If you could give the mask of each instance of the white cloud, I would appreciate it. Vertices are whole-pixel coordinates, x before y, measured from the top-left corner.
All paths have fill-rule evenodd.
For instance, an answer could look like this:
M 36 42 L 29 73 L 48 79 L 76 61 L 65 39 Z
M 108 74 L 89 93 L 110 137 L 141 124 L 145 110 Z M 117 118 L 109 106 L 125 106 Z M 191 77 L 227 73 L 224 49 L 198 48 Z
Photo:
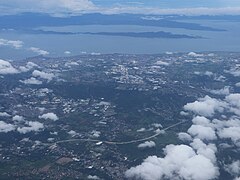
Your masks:
M 146 131 L 146 128 L 141 128 L 136 131 L 138 132 L 142 132 Z
M 70 51 L 66 51 L 65 50 L 64 54 L 68 55 L 72 53 Z
M 79 134 L 73 130 L 71 130 L 67 133 L 70 134 L 68 135 L 75 136 Z
M 42 71 L 36 70 L 35 69 L 32 73 L 33 76 L 35 77 L 39 77 L 43 79 L 45 79 L 49 81 L 50 81 L 56 76 L 52 73 L 47 73 Z
M 198 125 L 209 126 L 210 122 L 210 120 L 205 117 L 201 116 L 197 116 L 193 118 L 192 121 L 194 124 Z
M 192 137 L 187 133 L 181 132 L 182 133 L 178 133 L 178 138 L 184 142 L 191 142 L 192 141 Z
M 225 86 L 224 88 L 216 90 L 211 90 L 209 91 L 213 94 L 220 95 L 226 95 L 230 94 L 230 87 L 229 86 Z
M 197 180 L 203 180 L 216 179 L 216 178 L 218 175 L 218 169 L 209 159 L 204 156 L 200 155 L 196 155 L 186 161 L 180 171 L 181 176 L 185 179 L 192 180 L 192 179 Z
M 91 175 L 87 175 L 89 176 L 86 178 L 93 180 L 99 180 L 100 178 L 98 176 L 94 175 L 95 176 Z
M 209 77 L 214 75 L 214 73 L 210 71 L 206 71 L 204 74 L 204 75 L 209 76 Z
M 147 14 L 154 15 L 196 15 L 239 15 L 240 13 L 240 7 L 233 7 L 215 8 L 211 8 L 205 7 L 207 8 L 202 7 L 190 8 L 168 8 L 168 9 L 148 7 L 137 7 L 117 6 L 119 7 L 114 7 L 107 9 L 106 9 L 101 12 L 108 14 L 126 13 L 137 14 L 144 14 L 149 15 Z
M 6 112 L 0 112 L 0 117 L 10 117 L 10 115 Z
M 14 74 L 19 73 L 19 71 L 13 67 L 11 63 L 7 61 L 0 59 L 0 74 L 4 74 L 2 75 L 9 74 Z
M 24 42 L 23 44 L 23 42 L 18 40 L 14 40 L 0 39 L 0 46 L 8 46 L 12 48 L 18 49 L 22 47 L 23 47 Z
M 216 111 L 221 112 L 223 112 L 224 108 L 225 106 L 226 108 L 226 103 L 223 102 L 216 99 L 212 98 L 208 96 L 203 97 L 205 98 L 199 98 L 198 101 L 196 101 L 192 103 L 187 103 L 184 107 L 185 110 L 195 112 L 193 113 L 201 115 L 203 116 L 210 117 L 214 115 Z
M 214 129 L 210 127 L 206 127 L 201 125 L 192 125 L 188 130 L 188 132 L 189 134 L 202 140 L 216 140 L 217 138 L 216 134 Z
M 232 68 L 229 70 L 225 70 L 225 72 L 230 74 L 236 77 L 239 77 L 240 75 L 240 70 L 237 68 Z
M 152 125 L 156 128 L 163 128 L 163 126 L 159 123 L 153 123 Z
M 102 132 L 94 130 L 90 133 L 92 133 L 92 136 L 97 138 L 100 137 L 101 133 Z
M 236 87 L 240 87 L 240 82 L 239 82 L 235 84 Z
M 29 50 L 33 52 L 38 54 L 39 55 L 47 55 L 50 53 L 48 51 L 40 49 L 41 48 L 34 47 L 30 47 Z
M 74 61 L 70 62 L 66 62 L 65 65 L 67 67 L 77 66 L 80 65 L 76 62 L 72 62 Z
M 22 116 L 16 115 L 11 119 L 14 121 L 20 121 L 18 122 L 23 121 L 24 121 L 24 117 Z
M 203 180 L 214 179 L 219 176 L 218 168 L 211 162 L 212 161 L 203 155 L 197 153 L 190 146 L 184 145 L 169 145 L 164 149 L 165 157 L 163 158 L 159 158 L 156 156 L 150 156 L 146 159 L 144 161 L 141 165 L 128 169 L 125 174 L 127 178 L 132 178 L 148 180 L 171 179 L 194 179 Z
M 232 164 L 225 165 L 225 169 L 232 175 L 235 176 L 239 176 L 240 174 L 240 160 L 238 160 L 231 163 Z
M 45 127 L 44 126 L 42 123 L 35 121 L 28 121 L 30 122 L 26 122 L 26 125 L 28 126 L 24 127 L 18 127 L 17 130 L 18 132 L 24 134 L 34 131 L 36 131 L 36 132 L 41 130 Z
M 90 11 L 96 9 L 95 5 L 89 0 L 40 0 L 42 1 L 34 0 L 20 0 L 22 1 L 14 0 L 10 0 L 1 3 L 3 13 L 7 14 L 11 13 L 9 6 L 10 8 L 11 6 L 12 13 L 31 12 L 50 13 L 48 14 L 58 15 L 70 13 L 72 14 L 86 11 Z M 4 10 L 3 8 L 4 6 L 5 8 Z
M 51 120 L 56 121 L 59 119 L 55 113 L 48 113 L 44 114 L 38 117 L 41 119 L 46 119 L 47 121 L 47 119 Z
M 42 84 L 42 81 L 39 80 L 33 77 L 30 78 L 25 80 L 21 80 L 19 81 L 25 84 L 39 85 Z
M 151 141 L 147 141 L 138 145 L 138 148 L 151 148 L 156 146 L 155 142 Z
M 21 72 L 27 72 L 36 67 L 40 67 L 38 65 L 32 62 L 27 62 L 26 66 L 20 66 L 19 69 Z
M 204 54 L 199 54 L 194 52 L 190 52 L 189 54 L 188 52 L 188 56 L 197 57 L 202 57 L 203 55 Z
M 236 94 L 231 94 L 227 96 L 226 97 L 226 101 L 230 103 L 231 105 L 235 106 L 240 107 L 240 94 L 238 93 L 234 93 Z
M 158 60 L 155 64 L 157 65 L 161 65 L 166 66 L 171 65 L 167 62 L 163 62 L 165 61 Z
M 238 143 L 240 140 L 240 127 L 227 127 L 229 128 L 224 128 L 218 131 L 218 134 L 220 138 L 227 138 L 231 139 L 234 143 L 238 144 Z
M 217 163 L 215 162 L 217 161 L 215 153 L 217 152 L 217 148 L 215 144 L 208 144 L 208 145 L 203 142 L 202 140 L 198 139 L 194 139 L 192 143 L 190 144 L 193 148 L 194 149 L 197 151 L 197 154 L 200 154 L 206 157 L 212 161 L 213 163 Z
M 227 96 L 226 96 L 225 100 L 229 103 L 229 107 L 230 111 L 235 113 L 235 114 L 240 116 L 240 94 L 238 93 L 234 93 L 236 94 L 231 94 Z
M 0 132 L 8 133 L 6 132 L 14 131 L 15 130 L 15 126 L 11 124 L 8 124 L 3 121 L 0 121 Z
M 188 116 L 190 114 L 188 112 L 182 111 L 181 110 L 180 115 L 184 116 Z

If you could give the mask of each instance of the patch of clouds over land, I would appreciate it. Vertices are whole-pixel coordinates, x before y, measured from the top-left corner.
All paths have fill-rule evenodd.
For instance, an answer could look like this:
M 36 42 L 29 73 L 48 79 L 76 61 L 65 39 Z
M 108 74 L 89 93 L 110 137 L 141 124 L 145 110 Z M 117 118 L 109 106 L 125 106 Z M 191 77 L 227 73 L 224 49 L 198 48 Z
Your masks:
M 15 74 L 20 72 L 15 68 L 15 66 L 14 68 L 10 62 L 0 59 L 0 74 L 6 75 L 7 74 Z
M 17 49 L 22 48 L 24 43 L 22 41 L 18 40 L 14 40 L 0 39 L 0 47 L 3 46 L 7 46 Z
M 240 107 L 240 94 L 237 93 L 227 94 L 224 98 L 218 99 L 207 96 L 200 98 L 193 102 L 188 103 L 183 107 L 186 112 L 192 113 L 192 125 L 188 128 L 187 132 L 182 132 L 178 133 L 178 137 L 184 144 L 175 145 L 171 144 L 166 146 L 164 149 L 164 153 L 163 157 L 151 156 L 147 157 L 140 165 L 130 168 L 125 172 L 125 176 L 130 179 L 158 180 L 161 179 L 181 179 L 204 180 L 217 179 L 220 174 L 220 164 L 225 164 L 224 167 L 225 171 L 229 173 L 234 179 L 238 179 L 240 176 L 240 163 L 238 159 L 231 158 L 229 163 L 229 157 L 226 163 L 224 159 L 218 159 L 217 153 L 220 149 L 222 150 L 229 147 L 235 147 L 235 151 L 239 151 L 240 145 L 240 115 L 239 111 Z M 143 146 L 146 143 L 142 143 Z
M 210 97 L 208 96 L 203 97 L 205 98 L 198 98 L 200 99 L 196 101 L 191 103 L 187 103 L 184 107 L 185 110 L 194 112 L 194 113 L 208 117 L 214 116 L 215 112 L 223 112 L 224 108 L 225 106 L 226 108 L 226 103 Z
M 34 47 L 30 47 L 29 50 L 33 52 L 38 54 L 39 55 L 47 55 L 50 53 L 48 51 L 40 49 L 41 48 Z
M 42 84 L 42 81 L 39 80 L 33 77 L 30 78 L 25 80 L 21 80 L 19 81 L 25 84 L 38 85 Z
M 126 177 L 129 178 L 143 179 L 148 180 L 171 179 L 196 179 L 200 180 L 213 179 L 217 177 L 219 173 L 217 168 L 211 160 L 206 157 L 202 155 L 197 153 L 192 147 L 185 145 L 167 145 L 164 150 L 165 157 L 161 158 L 154 156 L 150 156 L 146 159 L 144 161 L 140 166 L 133 167 L 126 171 Z
M 36 132 L 41 130 L 45 127 L 44 126 L 42 123 L 35 121 L 31 121 L 24 123 L 27 125 L 23 127 L 18 127 L 17 130 L 19 133 L 25 134 L 33 131 Z
M 54 113 L 48 113 L 44 114 L 38 117 L 41 119 L 50 120 L 57 121 L 59 119 L 57 115 Z
M 51 54 L 47 51 L 37 47 L 29 47 L 31 48 L 25 47 L 25 46 L 24 42 L 20 40 L 14 40 L 4 39 L 0 38 L 0 47 L 3 46 L 1 47 L 6 47 L 13 48 L 19 50 L 23 50 L 30 51 L 39 55 L 48 55 Z M 1 8 L 1 4 L 0 2 L 0 6 Z
M 0 121 L 0 132 L 2 132 L 6 133 L 12 131 L 16 130 L 15 129 L 15 126 L 11 124 L 5 123 L 4 121 Z
M 138 148 L 151 148 L 156 146 L 155 142 L 151 141 L 147 141 L 138 145 Z
M 32 73 L 32 75 L 35 77 L 37 77 L 50 81 L 56 76 L 52 73 L 49 73 L 37 70 L 34 70 Z

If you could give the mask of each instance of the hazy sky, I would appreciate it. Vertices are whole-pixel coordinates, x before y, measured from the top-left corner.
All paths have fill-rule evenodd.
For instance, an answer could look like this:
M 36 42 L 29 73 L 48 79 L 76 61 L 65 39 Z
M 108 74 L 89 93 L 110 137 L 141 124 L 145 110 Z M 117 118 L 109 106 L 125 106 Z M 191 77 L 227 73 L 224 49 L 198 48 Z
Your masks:
M 26 12 L 39 12 L 53 14 L 62 14 L 67 13 L 72 14 L 87 13 L 91 12 L 112 13 L 128 13 L 151 14 L 215 14 L 240 14 L 240 0 L 0 0 L 0 15 L 6 14 L 10 14 Z
M 160 8 L 180 8 L 199 7 L 212 7 L 210 8 L 217 7 L 233 7 L 240 6 L 240 0 L 93 0 L 91 1 L 97 5 L 108 6 L 112 6 L 116 4 L 132 5 L 136 6 L 137 5 L 156 7 L 156 6 Z

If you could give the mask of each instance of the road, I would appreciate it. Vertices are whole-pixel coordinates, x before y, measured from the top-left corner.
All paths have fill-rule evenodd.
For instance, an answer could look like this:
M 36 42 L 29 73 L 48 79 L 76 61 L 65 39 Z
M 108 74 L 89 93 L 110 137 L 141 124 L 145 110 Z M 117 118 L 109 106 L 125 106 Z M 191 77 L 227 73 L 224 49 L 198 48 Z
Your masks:
M 84 138 L 80 139 L 72 139 L 57 141 L 53 143 L 47 145 L 49 145 L 60 144 L 70 142 L 84 141 L 85 142 L 94 142 L 96 143 L 101 142 L 106 144 L 123 145 L 130 144 L 134 143 L 141 142 L 145 141 L 150 140 L 158 136 L 163 132 L 161 131 L 165 131 L 169 129 L 177 126 L 186 122 L 186 120 L 184 121 L 182 121 L 174 124 L 163 129 L 159 132 L 155 134 L 148 137 L 134 140 L 128 141 L 124 141 L 120 142 L 116 141 L 108 141 L 93 139 Z M 45 144 L 47 144 L 46 142 Z

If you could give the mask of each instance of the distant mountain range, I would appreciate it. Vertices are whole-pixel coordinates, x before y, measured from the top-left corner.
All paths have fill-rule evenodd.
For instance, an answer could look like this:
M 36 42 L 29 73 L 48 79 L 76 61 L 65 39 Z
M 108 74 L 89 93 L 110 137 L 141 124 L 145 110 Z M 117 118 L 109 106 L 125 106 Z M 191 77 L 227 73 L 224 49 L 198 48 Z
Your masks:
M 180 28 L 189 30 L 212 31 L 224 31 L 224 29 L 218 29 L 213 27 L 203 26 L 197 23 L 193 23 L 183 22 L 183 20 L 187 20 L 191 19 L 194 20 L 205 19 L 210 20 L 208 19 L 217 20 L 225 20 L 240 21 L 240 16 L 175 16 L 177 15 L 171 16 L 147 16 L 147 19 L 144 15 L 123 14 L 107 15 L 101 14 L 95 13 L 97 14 L 84 14 L 80 16 L 58 17 L 54 17 L 46 14 L 30 13 L 25 13 L 17 15 L 0 16 L 0 28 L 25 29 L 30 29 L 42 26 L 57 26 L 80 25 L 128 25 L 151 26 L 155 27 L 176 28 Z

